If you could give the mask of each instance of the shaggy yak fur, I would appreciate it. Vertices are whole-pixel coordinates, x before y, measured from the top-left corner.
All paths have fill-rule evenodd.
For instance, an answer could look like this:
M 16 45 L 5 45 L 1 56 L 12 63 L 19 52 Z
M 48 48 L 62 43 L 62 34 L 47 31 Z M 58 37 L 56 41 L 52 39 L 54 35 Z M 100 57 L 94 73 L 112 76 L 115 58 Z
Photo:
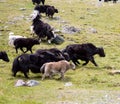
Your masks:
M 70 69 L 75 69 L 75 65 L 74 64 L 69 62 L 65 60 L 61 60 L 63 61 L 53 62 L 51 62 L 43 64 L 43 65 L 40 69 L 41 72 L 45 72 L 44 73 L 42 77 L 42 80 L 45 79 L 46 76 L 50 76 L 48 77 L 52 78 L 52 75 L 56 73 L 60 73 L 61 77 L 59 78 L 63 79 L 64 77 L 64 73 Z
M 48 5 L 36 5 L 34 9 L 35 10 L 36 10 L 40 13 L 45 13 L 47 15 L 45 16 L 52 17 L 53 17 L 54 13 L 58 13 L 58 8 L 57 10 L 54 6 Z
M 49 24 L 45 23 L 44 22 L 40 20 L 40 16 L 38 12 L 39 11 L 34 11 L 34 13 L 35 14 L 31 15 L 31 17 L 33 21 L 31 28 L 32 27 L 31 31 L 33 28 L 33 33 L 34 33 L 38 36 L 40 40 L 43 38 L 47 37 L 48 43 L 51 43 L 51 40 L 55 37 L 52 31 L 53 31 L 53 29 Z
M 57 9 L 53 6 L 51 6 L 47 8 L 46 12 L 46 16 L 53 18 L 54 13 L 58 13 L 58 9 Z
M 40 55 L 43 54 L 49 54 L 54 57 L 57 57 L 57 59 L 60 59 L 58 60 L 55 60 L 56 58 L 53 59 L 56 61 L 59 61 L 60 60 L 61 57 L 61 60 L 64 59 L 68 61 L 70 61 L 69 55 L 66 53 L 61 52 L 59 49 L 55 48 L 50 48 L 52 49 L 38 49 L 36 52 L 36 54 Z
M 96 62 L 95 61 L 93 56 L 97 54 L 101 57 L 105 57 L 104 49 L 101 47 L 97 47 L 91 43 L 86 43 L 84 44 L 73 44 L 69 45 L 64 49 L 61 51 L 64 53 L 68 52 L 66 53 L 68 53 L 70 58 L 73 62 L 75 65 L 80 64 L 78 60 L 80 60 L 78 59 L 82 60 L 86 62 L 82 64 L 84 65 L 88 64 L 89 60 L 90 61 L 96 66 L 98 66 Z
M 36 10 L 40 13 L 46 13 L 47 8 L 51 6 L 49 5 L 36 5 L 34 8 L 34 10 Z
M 27 75 L 29 71 L 29 70 L 33 73 L 41 73 L 40 69 L 43 64 L 47 62 L 53 62 L 62 60 L 66 59 L 62 56 L 57 55 L 59 56 L 57 56 L 54 54 L 50 52 L 46 51 L 43 52 L 42 50 L 42 52 L 33 54 L 23 54 L 15 58 L 13 62 L 12 68 L 13 76 L 15 77 L 18 71 L 19 73 L 19 71 L 25 74 L 24 75 L 27 79 L 28 77 L 28 75 Z
M 30 67 L 31 63 L 32 65 L 36 65 L 36 64 L 38 61 L 38 56 L 33 54 L 23 54 L 19 56 L 14 59 L 12 67 L 12 71 L 14 78 L 16 75 L 18 71 L 19 73 L 19 71 L 25 74 L 24 75 L 27 79 L 28 77 L 27 73 L 28 74 L 29 73 L 29 69 L 32 69 Z M 39 66 L 38 69 L 40 68 Z
M 36 4 L 39 5 L 42 1 L 43 6 L 45 2 L 45 0 L 32 0 L 32 1 L 34 5 Z
M 20 48 L 20 49 L 23 53 L 27 53 L 25 52 L 29 51 L 32 53 L 32 48 L 35 44 L 36 45 L 40 44 L 38 40 L 31 38 L 19 38 L 14 41 L 14 45 L 16 50 L 16 53 L 18 53 L 18 48 Z M 27 50 L 25 51 L 24 52 L 23 47 L 27 48 Z
M 0 59 L 2 59 L 4 61 L 9 62 L 9 59 L 7 53 L 5 51 L 1 51 L 0 54 Z

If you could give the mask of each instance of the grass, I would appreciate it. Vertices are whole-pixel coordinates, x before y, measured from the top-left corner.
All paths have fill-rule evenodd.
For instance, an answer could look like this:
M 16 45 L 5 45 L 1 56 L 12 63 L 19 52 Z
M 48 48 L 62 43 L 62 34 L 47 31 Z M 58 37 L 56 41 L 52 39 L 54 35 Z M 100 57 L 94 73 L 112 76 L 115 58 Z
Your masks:
M 99 66 L 100 67 L 96 67 L 90 63 L 86 66 L 82 67 L 81 65 L 77 67 L 75 71 L 68 71 L 65 75 L 65 80 L 62 81 L 54 79 L 50 80 L 51 79 L 46 79 L 43 81 L 41 81 L 41 74 L 36 74 L 30 73 L 30 79 L 34 79 L 39 81 L 41 83 L 37 86 L 33 87 L 14 87 L 15 82 L 19 79 L 28 80 L 24 78 L 23 74 L 18 73 L 16 78 L 11 76 L 11 71 L 12 63 L 15 57 L 21 54 L 20 50 L 18 55 L 15 53 L 15 49 L 9 46 L 8 45 L 8 34 L 11 30 L 16 34 L 31 37 L 29 28 L 32 22 L 26 19 L 31 13 L 34 7 L 31 1 L 27 0 L 4 0 L 7 2 L 0 2 L 0 13 L 1 11 L 0 20 L 0 36 L 0 50 L 6 50 L 8 54 L 10 59 L 9 63 L 4 62 L 0 59 L 0 104 L 57 104 L 61 104 L 66 102 L 68 104 L 73 104 L 77 103 L 80 104 L 92 104 L 96 102 L 103 103 L 107 102 L 110 99 L 105 97 L 105 95 L 111 96 L 111 99 L 112 104 L 117 104 L 119 100 L 118 96 L 120 95 L 116 92 L 120 90 L 120 75 L 108 75 L 108 71 L 112 69 L 120 70 L 120 59 L 119 55 L 120 49 L 120 17 L 119 8 L 120 4 L 119 3 L 111 5 L 113 3 L 103 3 L 104 6 L 98 7 L 95 5 L 97 4 L 96 0 L 57 0 L 57 2 L 54 0 L 46 0 L 46 4 L 54 5 L 59 10 L 59 14 L 55 14 L 55 17 L 60 17 L 60 20 L 50 20 L 44 16 L 43 16 L 42 20 L 47 22 L 51 25 L 56 29 L 62 29 L 62 26 L 67 25 L 73 26 L 81 29 L 81 32 L 73 35 L 69 34 L 63 34 L 65 41 L 62 45 L 57 45 L 53 44 L 49 45 L 45 43 L 41 43 L 40 45 L 33 47 L 33 51 L 43 48 L 49 48 L 56 47 L 59 49 L 63 49 L 66 45 L 74 43 L 80 43 L 90 42 L 98 46 L 103 46 L 105 50 L 106 56 L 105 58 L 100 58 L 96 54 L 95 59 Z M 92 34 L 89 30 L 91 27 L 96 29 L 98 33 Z M 73 85 L 69 87 L 65 87 L 64 84 L 71 81 Z M 20 8 L 25 8 L 27 9 L 21 12 Z M 118 100 L 112 102 L 112 99 L 118 99 Z M 61 21 L 65 21 L 65 23 L 61 23 Z

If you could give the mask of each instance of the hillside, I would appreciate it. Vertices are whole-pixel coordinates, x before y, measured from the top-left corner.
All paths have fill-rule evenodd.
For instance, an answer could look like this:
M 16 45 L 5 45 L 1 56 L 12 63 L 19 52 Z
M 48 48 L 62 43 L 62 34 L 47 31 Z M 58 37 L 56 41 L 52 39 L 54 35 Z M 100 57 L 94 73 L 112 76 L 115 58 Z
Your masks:
M 30 14 L 32 13 L 34 6 L 30 0 L 0 0 L 0 13 L 1 11 L 0 20 L 0 51 L 6 51 L 10 59 L 9 64 L 1 60 L 0 61 L 0 104 L 60 104 L 118 104 L 120 101 L 119 91 L 120 89 L 120 75 L 118 74 L 114 75 L 110 75 L 108 72 L 112 70 L 120 70 L 120 59 L 119 55 L 120 51 L 120 13 L 119 9 L 120 5 L 120 1 L 114 5 L 112 2 L 99 4 L 96 0 L 46 0 L 45 4 L 54 5 L 60 12 L 55 14 L 53 20 L 47 17 L 43 13 L 41 19 L 45 22 L 50 24 L 55 30 L 60 31 L 58 34 L 64 38 L 65 42 L 59 45 L 53 44 L 49 44 L 45 42 L 41 42 L 41 44 L 33 47 L 33 53 L 38 49 L 42 49 L 55 47 L 59 49 L 63 49 L 69 44 L 80 43 L 78 44 L 85 43 L 92 43 L 99 47 L 103 47 L 106 53 L 106 57 L 102 58 L 97 55 L 95 57 L 96 62 L 98 63 L 99 67 L 95 67 L 90 61 L 84 68 L 82 65 L 83 61 L 80 61 L 81 65 L 77 66 L 75 71 L 68 71 L 65 75 L 65 80 L 47 79 L 41 82 L 41 74 L 34 74 L 30 72 L 30 79 L 34 79 L 40 82 L 39 86 L 32 87 L 25 87 L 27 86 L 19 87 L 14 87 L 15 82 L 19 79 L 22 79 L 26 81 L 29 80 L 24 78 L 23 74 L 19 73 L 18 72 L 17 77 L 13 78 L 11 70 L 14 58 L 23 53 L 20 50 L 17 55 L 14 48 L 8 45 L 8 37 L 10 32 L 14 32 L 15 35 L 20 35 L 28 37 L 32 37 L 30 31 L 30 27 L 32 23 L 30 19 Z M 64 31 L 64 27 L 72 27 L 76 28 L 80 30 L 79 32 L 71 33 Z M 63 85 L 71 81 L 72 86 L 67 87 Z

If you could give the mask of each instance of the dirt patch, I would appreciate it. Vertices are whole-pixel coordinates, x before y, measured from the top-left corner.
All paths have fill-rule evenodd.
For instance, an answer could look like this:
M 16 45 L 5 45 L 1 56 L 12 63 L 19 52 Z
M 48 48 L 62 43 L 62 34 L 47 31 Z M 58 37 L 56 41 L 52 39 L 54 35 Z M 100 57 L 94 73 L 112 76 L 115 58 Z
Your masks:
M 106 90 L 108 91 L 102 90 L 69 90 L 65 89 L 67 90 L 60 90 L 60 91 L 57 97 L 58 99 L 58 101 L 56 102 L 49 102 L 45 104 L 120 104 L 120 93 L 118 91 Z

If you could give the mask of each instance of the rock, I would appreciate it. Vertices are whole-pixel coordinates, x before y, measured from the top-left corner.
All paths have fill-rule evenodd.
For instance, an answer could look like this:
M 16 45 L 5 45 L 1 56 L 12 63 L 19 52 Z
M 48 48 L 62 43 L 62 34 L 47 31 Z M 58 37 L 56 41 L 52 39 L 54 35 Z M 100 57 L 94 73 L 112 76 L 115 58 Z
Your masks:
M 22 11 L 26 10 L 26 8 L 20 8 L 21 12 Z
M 39 82 L 35 80 L 28 80 L 30 81 L 26 82 L 26 86 L 30 86 L 29 87 L 35 86 L 39 84 Z
M 72 86 L 72 82 L 67 82 L 67 84 L 66 82 L 64 86 L 68 86 L 66 87 L 71 86 Z
M 76 28 L 73 26 L 68 26 L 66 25 L 62 27 L 62 33 L 72 34 L 77 33 L 81 32 L 80 31 L 80 29 Z
M 56 37 L 50 42 L 57 44 L 62 44 L 64 41 L 63 37 L 62 37 L 57 34 L 56 33 Z
M 113 75 L 116 74 L 120 74 L 120 70 L 112 70 L 108 72 L 110 73 L 109 74 Z
M 89 28 L 89 32 L 92 33 L 97 33 L 97 30 L 94 28 Z
M 22 80 L 20 79 L 16 82 L 15 87 L 24 86 L 27 84 Z
M 26 82 L 20 79 L 16 82 L 15 87 L 24 86 L 29 86 L 30 87 L 35 86 L 39 84 L 39 82 L 35 80 L 30 80 Z
M 60 20 L 60 17 L 56 16 L 58 17 L 54 17 L 54 20 Z
M 62 32 L 58 29 L 54 30 L 54 33 L 60 33 Z

